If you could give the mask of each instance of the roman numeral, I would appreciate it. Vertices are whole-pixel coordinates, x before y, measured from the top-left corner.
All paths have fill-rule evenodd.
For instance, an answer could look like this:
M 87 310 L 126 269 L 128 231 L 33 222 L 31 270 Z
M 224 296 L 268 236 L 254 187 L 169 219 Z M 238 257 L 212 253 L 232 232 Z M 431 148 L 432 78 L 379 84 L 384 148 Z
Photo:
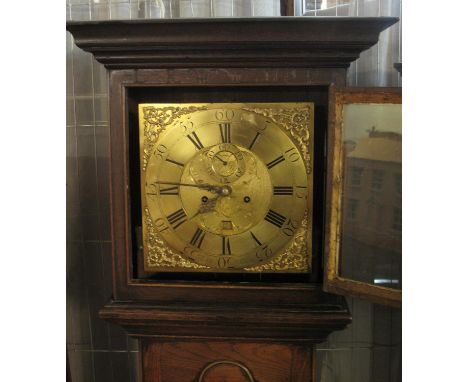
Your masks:
M 160 188 L 159 193 L 161 196 L 164 195 L 178 195 L 179 193 L 179 187 L 177 186 L 172 187 L 164 188 Z
M 256 243 L 260 246 L 262 245 L 262 244 L 258 238 L 253 234 L 254 233 L 250 231 L 251 236 Z
M 184 167 L 184 164 L 181 163 L 171 159 L 167 158 L 166 161 L 167 161 L 181 167 Z
M 285 159 L 283 155 L 280 156 L 267 164 L 267 168 L 270 169 L 277 165 L 278 164 L 284 161 Z
M 175 229 L 185 222 L 186 220 L 187 215 L 183 209 L 180 209 L 167 216 L 167 219 L 169 223 L 173 226 L 173 229 Z
M 257 132 L 251 143 L 248 148 L 250 150 L 252 150 L 252 148 L 256 142 L 258 137 L 261 135 L 259 134 L 261 133 Z
M 276 195 L 293 195 L 293 186 L 274 186 L 273 189 L 273 194 Z
M 222 255 L 231 255 L 231 250 L 229 238 L 227 238 L 223 236 L 222 239 Z
M 219 126 L 221 138 L 222 143 L 231 143 L 231 124 L 229 123 L 220 123 Z
M 205 236 L 205 232 L 202 229 L 198 228 L 197 228 L 190 242 L 190 244 L 199 248 L 200 248 L 202 243 Z
M 190 133 L 192 134 L 187 135 L 187 137 L 194 145 L 198 150 L 200 150 L 204 147 L 199 138 L 195 132 Z
M 285 217 L 278 213 L 270 209 L 264 219 L 268 222 L 278 227 L 280 229 L 286 220 L 286 217 Z

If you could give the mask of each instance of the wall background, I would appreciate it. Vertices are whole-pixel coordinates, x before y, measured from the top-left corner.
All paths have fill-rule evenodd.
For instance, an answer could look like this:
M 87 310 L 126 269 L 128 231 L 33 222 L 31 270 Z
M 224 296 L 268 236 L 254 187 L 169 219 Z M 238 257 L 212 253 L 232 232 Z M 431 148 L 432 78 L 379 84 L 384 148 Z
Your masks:
M 72 36 L 67 32 L 66 148 L 67 188 L 67 350 L 73 382 L 120 382 L 138 381 L 138 350 L 137 341 L 129 337 L 120 329 L 99 319 L 96 312 L 111 297 L 111 252 L 108 189 L 109 143 L 107 76 L 104 67 L 74 45 Z M 372 304 L 356 299 L 347 299 L 353 315 L 353 322 L 346 330 L 333 334 L 326 343 L 319 345 L 317 353 L 317 382 L 401 382 L 401 311 Z M 279 16 L 279 0 L 118 0 L 66 0 L 66 20 L 93 20 L 171 17 L 265 16 Z M 361 58 L 351 65 L 348 75 L 348 85 L 353 86 L 401 86 L 401 78 L 393 68 L 393 62 L 401 62 L 401 22 L 382 33 L 378 44 L 362 54 Z M 396 16 L 401 18 L 401 0 L 307 0 L 307 14 L 313 17 L 328 16 Z

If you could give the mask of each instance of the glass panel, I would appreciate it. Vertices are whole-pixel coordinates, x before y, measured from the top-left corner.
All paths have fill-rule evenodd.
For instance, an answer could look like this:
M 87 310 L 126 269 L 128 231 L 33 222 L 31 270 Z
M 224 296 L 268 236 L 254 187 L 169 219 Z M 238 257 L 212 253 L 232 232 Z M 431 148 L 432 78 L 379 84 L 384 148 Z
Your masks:
M 390 288 L 401 289 L 401 250 L 402 216 L 401 188 L 402 184 L 402 141 L 401 104 L 349 104 L 343 106 L 344 181 L 342 237 L 339 272 L 341 277 Z

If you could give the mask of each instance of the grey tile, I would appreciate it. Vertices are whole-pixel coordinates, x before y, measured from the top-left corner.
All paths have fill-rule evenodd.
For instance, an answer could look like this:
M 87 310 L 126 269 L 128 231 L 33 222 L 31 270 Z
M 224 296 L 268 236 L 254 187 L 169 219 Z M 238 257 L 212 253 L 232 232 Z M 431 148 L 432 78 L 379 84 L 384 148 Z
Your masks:
M 99 63 L 94 58 L 92 61 L 93 71 L 92 75 L 93 79 L 93 85 L 94 95 L 100 97 L 104 97 L 108 95 L 108 83 L 109 85 L 108 77 L 108 73 L 103 64 Z
M 75 100 L 74 104 L 75 110 L 75 120 L 77 125 L 86 125 L 90 126 L 94 124 L 94 107 L 93 96 L 92 95 L 88 96 L 80 96 L 82 97 L 75 96 Z
M 128 351 L 128 336 L 124 329 L 118 326 L 113 324 L 109 324 L 109 333 L 110 345 L 110 349 L 114 351 Z
M 145 8 L 146 8 L 146 4 L 145 0 L 131 0 L 130 2 L 130 6 L 129 15 L 130 19 L 143 19 L 146 17 L 146 13 Z
M 108 99 L 107 95 L 99 95 L 94 97 L 94 102 L 93 106 L 94 110 L 94 118 L 97 126 L 98 125 L 104 125 L 109 123 L 109 114 Z
M 110 6 L 110 19 L 114 20 L 119 19 L 130 19 L 130 11 L 131 7 L 130 2 L 121 2 L 117 3 L 112 3 Z
M 130 362 L 130 357 L 128 352 L 112 352 L 111 355 L 112 379 L 112 382 L 127 382 L 132 381 L 130 374 L 131 373 Z
M 71 20 L 71 8 L 69 4 L 68 5 L 68 0 L 67 0 L 66 9 L 65 7 L 66 13 L 66 20 L 69 21 Z
M 352 338 L 353 346 L 358 347 L 368 347 L 372 346 L 373 340 L 373 328 L 374 320 L 373 311 L 374 305 L 364 300 L 354 299 L 352 309 L 351 311 L 353 316 L 353 336 Z
M 131 351 L 135 352 L 139 351 L 139 342 L 136 338 L 129 336 L 128 337 L 128 350 Z
M 81 3 L 77 4 L 70 4 L 70 15 L 71 15 L 70 19 L 74 21 L 85 21 L 90 20 L 90 4 L 88 3 Z
M 377 82 L 378 60 L 378 44 L 372 47 L 366 51 L 362 53 L 357 63 L 357 86 L 363 86 L 361 87 L 372 86 L 377 86 L 378 80 Z
M 380 15 L 383 16 L 387 16 L 400 17 L 401 4 L 401 0 L 380 0 Z
M 66 287 L 67 303 L 70 307 L 66 314 L 70 314 L 69 321 L 72 325 L 70 334 L 70 338 L 74 338 L 75 343 L 72 344 L 75 349 L 85 350 L 92 348 L 92 343 L 90 319 L 88 298 L 86 290 L 86 286 L 83 261 L 83 248 L 82 244 L 74 242 L 67 242 L 67 283 Z
M 112 246 L 110 242 L 103 242 L 101 246 L 103 266 L 103 285 L 105 285 L 107 290 L 108 290 L 112 293 Z
M 68 353 L 69 357 L 70 369 L 71 378 L 73 382 L 96 382 L 94 376 L 93 353 L 88 351 L 83 351 L 69 350 Z
M 357 3 L 358 15 L 360 17 L 374 17 L 379 16 L 380 7 L 379 2 L 379 0 L 357 0 L 358 4 Z
M 252 9 L 250 1 L 243 1 L 241 2 L 235 2 L 233 6 L 234 16 L 235 17 L 248 17 L 252 16 Z
M 66 191 L 67 211 L 73 212 L 77 213 L 79 209 L 78 206 L 79 200 L 77 190 L 78 192 L 78 181 L 77 162 L 76 145 L 76 141 L 75 126 L 67 126 L 66 129 Z
M 109 382 L 113 381 L 112 370 L 111 357 L 111 353 L 107 351 L 99 352 L 94 352 L 94 358 L 95 380 L 97 382 Z M 130 379 L 129 382 L 133 382 Z
M 320 16 L 325 17 L 323 16 L 332 17 L 337 16 L 337 12 L 336 8 L 332 7 L 334 8 L 326 8 L 316 11 L 316 16 Z
M 66 222 L 66 240 L 71 242 L 74 241 L 74 242 L 81 241 L 83 240 L 83 236 L 81 226 L 81 217 L 77 214 L 73 214 L 67 211 Z
M 213 15 L 216 17 L 232 17 L 233 15 L 233 4 L 232 0 L 213 0 Z
M 351 15 L 350 10 L 350 5 L 351 1 L 349 0 L 338 0 L 337 3 L 337 16 L 349 16 Z
M 75 123 L 75 106 L 74 98 L 71 96 L 67 96 L 66 99 L 66 124 L 67 126 L 74 125 Z
M 275 0 L 263 0 L 259 1 L 251 1 L 252 7 L 252 16 L 257 17 L 271 17 L 280 16 L 280 12 L 279 1 Z
M 317 352 L 317 357 L 316 380 L 319 382 L 376 382 L 371 380 L 371 351 L 368 349 L 332 349 L 328 350 L 322 350 Z
M 373 341 L 376 346 L 391 346 L 393 341 L 394 334 L 392 328 L 392 315 L 391 308 L 375 304 L 373 307 Z
M 91 8 L 91 19 L 94 20 L 106 20 L 110 19 L 110 8 L 108 3 L 107 2 L 101 3 L 97 3 L 93 2 Z
M 83 236 L 83 240 L 88 241 L 97 241 L 101 240 L 100 235 L 99 227 L 100 227 L 99 213 L 95 212 L 96 213 L 82 213 L 80 217 L 82 236 Z
M 80 178 L 80 183 L 85 183 L 87 187 L 91 187 L 93 192 L 95 192 L 96 168 L 95 157 L 96 153 L 95 140 L 95 127 L 91 125 L 80 125 L 76 127 L 77 149 L 76 154 L 78 162 L 78 175 Z M 95 197 L 94 193 L 92 196 Z
M 130 355 L 130 373 L 131 377 L 130 381 L 138 382 L 142 380 L 141 371 L 141 362 L 140 353 L 138 352 L 131 352 Z
M 94 93 L 94 113 L 95 121 L 96 125 L 109 125 L 109 99 L 107 93 Z
M 66 34 L 66 95 L 68 96 L 72 96 L 73 94 L 73 40 L 72 36 L 68 31 Z
M 358 86 L 356 85 L 357 75 L 357 69 L 358 65 L 357 65 L 356 61 L 351 63 L 349 68 L 347 72 L 347 86 Z
M 391 364 L 390 360 L 391 358 L 391 348 L 387 347 L 378 347 L 373 349 L 372 354 L 372 375 L 373 381 L 386 382 L 390 382 Z
M 388 379 L 392 382 L 401 382 L 402 380 L 402 348 L 401 343 L 397 346 L 395 346 L 391 347 L 390 356 L 390 363 L 388 367 L 390 368 L 390 379 Z
M 378 77 L 378 86 L 394 86 L 398 85 L 398 77 L 399 75 L 393 65 L 395 63 L 400 61 L 400 47 L 399 43 L 400 33 L 400 25 L 396 24 L 381 33 L 379 43 L 379 54 Z
M 110 346 L 109 335 L 109 323 L 101 319 L 98 315 L 98 311 L 102 308 L 103 304 L 96 301 L 93 301 L 94 306 L 91 306 L 91 319 L 90 317 L 92 336 L 93 350 L 100 351 L 105 351 L 109 350 Z
M 92 96 L 93 94 L 92 64 L 93 62 L 91 54 L 80 49 L 75 46 L 73 50 L 73 76 L 76 81 L 74 81 L 74 96 Z

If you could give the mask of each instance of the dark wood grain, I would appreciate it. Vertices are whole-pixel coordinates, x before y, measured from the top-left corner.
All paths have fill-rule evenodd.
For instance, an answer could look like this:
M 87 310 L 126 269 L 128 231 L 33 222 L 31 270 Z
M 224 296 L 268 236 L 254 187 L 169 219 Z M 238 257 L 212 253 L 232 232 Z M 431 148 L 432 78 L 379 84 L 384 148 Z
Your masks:
M 151 370 L 151 377 L 146 378 L 143 382 L 198 382 L 203 370 L 212 363 L 219 361 L 228 361 L 210 368 L 204 375 L 203 382 L 219 382 L 223 381 L 236 382 L 248 382 L 248 374 L 243 371 L 241 366 L 245 367 L 253 377 L 256 382 L 269 382 L 312 381 L 311 371 L 313 359 L 309 348 L 305 346 L 288 345 L 280 343 L 269 344 L 252 342 L 248 343 L 232 343 L 213 341 L 208 343 L 204 342 L 156 341 L 145 338 L 142 342 L 143 364 L 146 370 Z
M 320 67 L 336 67 L 347 68 L 352 61 L 356 60 L 361 52 L 369 48 L 377 42 L 380 32 L 399 20 L 389 17 L 359 18 L 337 17 L 278 17 L 280 18 L 182 19 L 150 20 L 126 20 L 87 22 L 67 22 L 67 28 L 73 35 L 77 46 L 94 54 L 95 58 L 109 68 L 116 69 L 128 68 L 211 67 L 233 68 L 258 67 Z
M 113 302 L 101 309 L 99 317 L 124 327 L 130 335 L 139 336 L 153 336 L 161 338 L 187 338 L 241 340 L 256 339 L 264 341 L 286 341 L 302 343 L 310 343 L 323 342 L 332 331 L 343 329 L 349 324 L 351 319 L 345 303 L 341 297 L 329 295 L 329 301 L 325 303 L 312 305 L 308 307 L 292 306 L 280 308 L 273 305 L 269 307 L 259 306 L 228 305 L 221 300 L 203 306 L 192 303 L 159 305 L 147 303 Z M 331 303 L 334 299 L 335 305 Z

